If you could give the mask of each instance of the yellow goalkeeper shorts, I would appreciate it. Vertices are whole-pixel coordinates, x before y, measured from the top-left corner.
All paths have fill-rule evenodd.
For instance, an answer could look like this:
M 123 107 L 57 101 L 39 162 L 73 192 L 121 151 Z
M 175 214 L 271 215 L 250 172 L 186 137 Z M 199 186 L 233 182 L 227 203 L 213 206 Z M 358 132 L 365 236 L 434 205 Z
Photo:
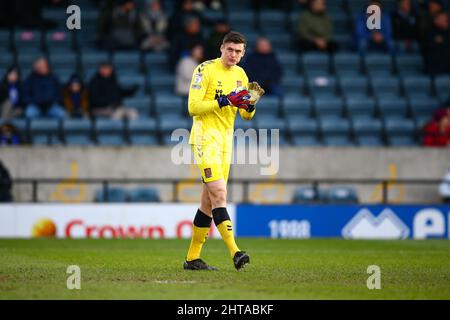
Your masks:
M 206 183 L 222 179 L 223 179 L 226 183 L 228 179 L 231 161 L 231 152 L 225 152 L 222 147 L 215 143 L 212 143 L 204 145 L 192 145 L 192 149 L 194 154 L 195 161 L 200 171 L 203 182 Z

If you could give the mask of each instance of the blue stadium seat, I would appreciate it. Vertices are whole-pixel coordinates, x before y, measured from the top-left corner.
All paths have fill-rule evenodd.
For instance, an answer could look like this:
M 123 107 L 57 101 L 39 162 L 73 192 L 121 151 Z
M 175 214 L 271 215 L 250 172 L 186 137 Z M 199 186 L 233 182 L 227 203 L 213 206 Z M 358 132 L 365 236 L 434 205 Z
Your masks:
M 422 130 L 427 123 L 432 119 L 432 116 L 430 115 L 418 115 L 420 116 L 416 116 L 414 119 L 417 130 Z
M 163 93 L 168 94 L 173 94 L 175 89 L 175 77 L 171 74 L 159 74 L 161 75 L 154 76 L 150 76 L 150 86 L 153 93 L 159 94 Z
M 378 99 L 378 108 L 380 113 L 382 117 L 388 116 L 389 117 L 395 116 L 401 118 L 407 115 L 407 104 L 406 99 L 398 97 L 388 97 L 384 98 L 382 97 Z
M 346 52 L 342 52 L 340 53 L 336 53 L 333 58 L 333 65 L 335 73 L 340 76 L 355 75 L 359 75 L 361 71 L 361 60 L 359 54 Z
M 319 76 L 328 76 L 330 71 L 329 62 L 329 55 L 324 53 L 306 53 L 301 56 L 301 64 L 304 74 L 310 77 Z
M 234 128 L 237 129 L 241 129 L 246 130 L 254 127 L 254 123 L 252 119 L 252 121 L 245 120 L 243 119 L 238 115 L 236 115 L 235 123 L 234 124 Z
M 34 30 L 32 29 L 28 30 L 24 29 L 19 29 L 14 31 L 14 35 L 13 37 L 14 41 L 14 45 L 17 51 L 22 52 L 40 52 L 42 49 L 42 32 L 38 30 Z
M 299 115 L 308 116 L 312 114 L 312 103 L 310 98 L 305 96 L 297 95 L 285 95 L 283 101 L 282 108 L 284 116 L 288 118 L 292 116 Z
M 416 54 L 410 53 L 411 54 L 399 55 L 399 53 L 396 57 L 396 63 L 397 69 L 399 74 L 403 76 L 412 75 L 418 75 L 424 73 L 425 69 L 424 68 L 423 59 L 421 55 L 420 54 Z
M 23 79 L 24 78 L 26 78 L 31 71 L 33 66 L 34 61 L 38 58 L 43 57 L 45 57 L 45 55 L 41 53 L 34 52 L 30 52 L 26 51 L 27 52 L 21 52 L 17 55 L 17 59 L 18 65 L 21 71 Z
M 395 96 L 399 96 L 401 93 L 401 88 L 399 79 L 397 77 L 381 76 L 375 76 L 371 78 L 371 86 L 373 94 L 378 97 Z
M 351 97 L 351 96 L 346 99 L 345 108 L 346 106 L 347 114 L 351 117 L 358 116 L 362 116 L 368 118 L 372 118 L 375 114 L 376 108 L 376 104 L 374 99 L 370 97 Z
M 378 119 L 357 118 L 352 121 L 353 132 L 355 137 L 356 143 L 361 146 L 379 146 L 383 145 L 383 141 L 382 132 L 383 127 L 381 121 Z
M 140 96 L 136 97 L 132 97 L 124 99 L 123 103 L 125 106 L 134 108 L 138 111 L 141 116 L 147 116 L 151 114 L 151 97 L 149 96 Z
M 76 53 L 70 51 L 64 52 L 58 52 L 60 51 L 55 52 L 51 51 L 49 55 L 49 59 L 50 65 L 51 65 L 53 70 L 57 72 L 60 70 L 58 69 L 67 68 L 65 69 L 70 68 L 70 69 L 75 71 L 77 68 L 77 57 Z
M 169 72 L 169 66 L 166 53 L 149 53 L 145 55 L 145 66 L 150 76 L 159 74 Z
M 307 82 L 308 88 L 309 93 L 314 96 L 332 96 L 336 95 L 336 81 L 334 77 L 326 77 L 320 76 L 318 77 L 309 77 Z
M 326 203 L 327 201 L 328 196 L 328 192 L 325 190 L 321 188 L 305 187 L 299 187 L 295 189 L 293 197 L 293 203 L 304 204 Z
M 72 34 L 66 30 L 62 29 L 62 30 L 47 31 L 45 35 L 45 46 L 47 50 L 52 52 L 61 51 L 67 52 L 73 50 L 73 43 Z
M 343 101 L 342 98 L 336 97 L 324 97 L 322 98 L 317 98 L 313 100 L 314 111 L 317 116 L 320 117 L 323 115 L 330 116 L 334 116 L 339 117 L 343 115 L 344 107 Z
M 387 138 L 389 145 L 394 146 L 411 146 L 416 144 L 415 137 L 416 130 L 414 122 L 412 120 L 403 118 L 405 119 L 386 119 L 384 125 L 385 130 Z
M 124 189 L 116 187 L 109 187 L 107 190 L 106 195 L 102 187 L 95 192 L 94 202 L 106 202 L 119 203 L 126 202 L 128 201 L 128 197 L 127 193 Z
M 158 139 L 156 135 L 157 127 L 155 119 L 151 118 L 141 118 L 143 119 L 130 120 L 128 124 L 128 133 L 131 144 L 136 145 L 158 145 Z
M 334 204 L 355 204 L 359 202 L 357 193 L 355 188 L 342 186 L 333 186 L 335 187 L 331 187 L 328 191 L 328 202 Z
M 415 97 L 413 98 L 422 97 L 429 97 L 433 94 L 431 84 L 430 78 L 426 76 L 420 76 L 405 76 L 403 79 L 403 85 L 405 93 L 408 97 Z
M 63 128 L 63 134 L 65 143 L 71 145 L 88 145 L 92 144 L 92 129 L 91 122 L 87 119 L 65 119 L 62 126 Z
M 441 102 L 445 102 L 446 100 L 450 98 L 450 75 L 442 75 L 436 77 L 435 82 L 436 92 L 439 97 L 441 100 Z
M 294 74 L 287 74 L 283 77 L 282 81 L 282 85 L 284 92 L 286 95 L 293 94 L 301 94 L 304 92 L 305 86 L 304 88 L 305 83 L 304 79 L 302 76 Z
M 154 99 L 154 104 L 155 110 L 157 115 L 161 115 L 170 114 L 179 115 L 183 114 L 184 108 L 188 107 L 183 105 L 183 99 L 180 97 L 172 95 L 157 95 Z
M 277 57 L 280 63 L 283 67 L 283 72 L 285 75 L 289 74 L 289 75 L 293 74 L 297 74 L 298 70 L 298 57 L 296 53 L 288 52 L 282 52 L 278 53 L 277 51 Z
M 344 96 L 351 95 L 355 96 L 356 95 L 366 96 L 368 94 L 369 82 L 367 78 L 363 76 L 343 76 L 339 78 L 339 85 L 341 92 Z
M 280 131 L 280 135 L 286 131 L 286 124 L 284 118 L 276 118 L 269 116 L 257 116 L 255 120 L 255 128 L 258 129 L 279 129 Z
M 269 10 L 265 9 L 260 12 L 259 17 L 259 21 L 262 28 L 264 32 L 274 32 L 274 31 L 282 33 L 285 29 L 286 25 L 285 20 L 286 22 L 286 17 L 283 11 L 277 10 Z
M 146 80 L 144 75 L 136 74 L 130 75 L 132 74 L 125 75 L 118 72 L 119 76 L 118 75 L 118 80 L 122 87 L 138 86 L 138 90 L 133 94 L 136 96 L 143 96 L 145 95 L 147 91 Z
M 274 32 L 276 33 L 271 33 L 267 34 L 267 38 L 269 39 L 271 43 L 273 48 L 274 48 L 280 62 L 280 63 L 284 64 L 283 58 L 279 55 L 283 53 L 288 54 L 292 54 L 292 53 L 288 51 L 291 49 L 292 37 L 290 34 L 286 33 Z M 287 72 L 287 69 L 283 70 Z
M 96 120 L 95 125 L 96 140 L 99 145 L 109 145 L 118 146 L 125 144 L 124 135 L 124 124 L 122 120 L 106 119 L 100 119 L 102 118 Z
M 5 49 L 7 50 L 11 50 L 11 35 L 9 31 L 7 30 L 0 30 L 0 47 Z M 5 54 L 5 52 L 2 53 Z
M 162 134 L 171 134 L 174 130 L 179 129 L 190 129 L 192 122 L 191 120 L 180 116 L 176 116 L 171 114 L 163 116 L 159 117 L 158 125 L 159 123 L 159 130 L 160 130 Z
M 140 72 L 141 68 L 141 63 L 140 56 L 138 52 L 115 52 L 112 58 L 112 61 L 114 65 L 118 71 L 125 70 L 131 70 L 137 73 Z
M 420 116 L 428 116 L 432 114 L 440 105 L 439 101 L 435 98 L 429 97 L 416 97 L 414 98 L 410 98 L 409 101 L 409 107 L 413 116 L 415 117 Z
M 387 75 L 392 73 L 392 59 L 389 54 L 377 53 L 370 53 L 365 56 L 364 61 L 367 73 L 370 75 Z
M 30 132 L 31 140 L 33 144 L 61 144 L 60 133 L 60 122 L 58 119 L 38 118 L 32 120 L 30 124 Z
M 4 71 L 5 70 L 11 66 L 13 64 L 14 60 L 13 54 L 8 52 L 2 52 L 2 53 L 0 56 L 0 69 L 1 67 Z M 3 76 L 3 73 L 0 75 Z
M 160 202 L 161 200 L 157 190 L 154 188 L 149 188 L 151 187 L 147 188 L 139 188 L 133 189 L 128 191 L 128 201 L 131 202 Z
M 98 51 L 94 52 L 89 52 L 83 51 L 81 55 L 81 62 L 83 69 L 84 73 L 90 70 L 97 70 L 100 64 L 106 61 L 110 61 L 110 58 L 108 53 L 106 52 L 102 52 Z
M 272 96 L 264 96 L 264 98 L 259 101 L 257 105 L 257 110 L 258 116 L 267 115 L 274 117 L 278 117 L 280 110 L 280 103 L 278 97 Z
M 350 139 L 350 124 L 348 120 L 343 118 L 337 118 L 333 119 L 329 118 L 327 119 L 320 119 L 319 124 L 320 122 L 320 129 L 325 145 L 340 146 L 349 146 L 353 144 Z

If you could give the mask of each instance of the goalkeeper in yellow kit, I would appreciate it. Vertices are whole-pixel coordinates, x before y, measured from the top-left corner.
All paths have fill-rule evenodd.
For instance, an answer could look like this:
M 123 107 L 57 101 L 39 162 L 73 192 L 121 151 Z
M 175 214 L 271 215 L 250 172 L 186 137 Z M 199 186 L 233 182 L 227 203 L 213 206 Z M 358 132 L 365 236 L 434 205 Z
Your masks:
M 235 268 L 239 270 L 251 261 L 249 255 L 239 249 L 235 241 L 231 221 L 226 208 L 227 190 L 226 189 L 231 159 L 234 124 L 237 111 L 243 119 L 251 120 L 255 114 L 255 105 L 264 92 L 255 81 L 249 84 L 245 71 L 237 65 L 245 53 L 246 41 L 242 34 L 235 32 L 230 32 L 224 38 L 220 49 L 222 57 L 207 61 L 199 65 L 195 70 L 192 78 L 188 102 L 189 114 L 194 118 L 189 142 L 192 146 L 193 153 L 203 181 L 203 186 L 200 205 L 193 222 L 193 233 L 189 249 L 184 264 L 184 269 L 191 270 L 218 270 L 200 259 L 201 249 L 207 237 L 213 220 L 230 252 Z

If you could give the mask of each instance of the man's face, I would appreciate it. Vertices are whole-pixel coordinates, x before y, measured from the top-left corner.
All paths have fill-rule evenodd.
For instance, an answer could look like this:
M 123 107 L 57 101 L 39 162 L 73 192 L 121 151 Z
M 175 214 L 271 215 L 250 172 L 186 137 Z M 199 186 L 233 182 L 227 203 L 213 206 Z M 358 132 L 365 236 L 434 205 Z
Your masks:
M 221 59 L 225 66 L 230 67 L 234 66 L 234 65 L 238 64 L 244 55 L 245 51 L 244 44 L 242 43 L 238 44 L 230 42 L 221 45 L 220 49 L 221 51 Z
M 49 67 L 48 63 L 46 59 L 40 59 L 35 62 L 34 69 L 38 75 L 48 75 L 49 73 Z
M 104 65 L 100 66 L 100 75 L 105 78 L 109 78 L 112 74 L 112 67 L 108 65 Z
M 260 39 L 257 44 L 256 51 L 261 54 L 267 54 L 271 53 L 272 49 L 270 42 L 266 39 Z
M 316 13 L 320 13 L 325 11 L 326 9 L 326 5 L 325 0 L 314 0 L 311 5 L 311 10 Z
M 448 29 L 449 27 L 449 22 L 448 15 L 444 13 L 440 13 L 435 17 L 434 22 L 435 26 L 436 26 L 441 29 Z
M 410 12 L 411 8 L 411 0 L 402 0 L 400 3 L 400 7 L 402 11 L 406 12 Z
M 192 35 L 196 34 L 200 32 L 200 27 L 201 27 L 199 19 L 193 19 L 187 24 L 186 29 L 186 31 L 187 33 Z
M 7 78 L 8 82 L 11 83 L 15 83 L 17 82 L 19 77 L 17 72 L 16 70 L 12 70 L 12 71 L 8 73 Z

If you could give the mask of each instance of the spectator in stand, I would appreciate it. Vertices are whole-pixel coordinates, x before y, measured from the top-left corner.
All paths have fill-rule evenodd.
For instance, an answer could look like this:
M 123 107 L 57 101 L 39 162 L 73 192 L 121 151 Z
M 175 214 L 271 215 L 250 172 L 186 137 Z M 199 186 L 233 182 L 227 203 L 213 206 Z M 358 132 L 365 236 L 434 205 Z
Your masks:
M 398 49 L 403 52 L 408 52 L 415 51 L 419 48 L 417 47 L 418 35 L 418 20 L 417 15 L 412 5 L 412 0 L 399 0 L 396 8 L 391 15 L 394 39 L 396 40 Z
M 219 49 L 223 39 L 226 34 L 231 30 L 229 25 L 226 20 L 222 19 L 218 19 L 215 24 L 213 31 L 209 37 L 206 43 L 206 60 L 210 60 L 216 58 L 220 53 Z
M 445 147 L 450 145 L 450 118 L 445 110 L 439 110 L 431 121 L 425 125 L 424 130 L 424 138 L 423 142 L 424 146 L 431 147 Z
M 299 17 L 298 34 L 298 45 L 300 51 L 313 51 L 334 52 L 337 48 L 337 44 L 332 40 L 333 28 L 333 24 L 331 19 L 326 10 L 326 4 L 325 0 L 311 0 L 307 11 L 301 13 Z
M 114 8 L 111 14 L 106 13 L 99 19 L 100 23 L 99 28 L 99 35 L 102 47 L 107 50 L 126 49 L 135 49 L 139 48 L 140 43 L 144 35 L 144 32 L 139 14 L 136 8 L 133 0 L 119 0 L 118 6 Z
M 63 90 L 63 103 L 67 113 L 70 117 L 74 118 L 89 117 L 89 97 L 88 92 L 83 83 L 81 78 L 77 74 L 73 74 L 66 85 Z
M 178 33 L 173 40 L 171 44 L 170 55 L 169 59 L 172 70 L 174 70 L 179 59 L 190 54 L 190 49 L 194 46 L 198 44 L 203 45 L 204 41 L 201 32 L 201 25 L 199 19 L 192 16 L 185 21 L 185 28 L 183 33 Z
M 26 105 L 25 116 L 30 119 L 43 116 L 62 119 L 66 116 L 64 109 L 60 104 L 61 94 L 61 88 L 59 80 L 51 71 L 48 62 L 46 58 L 38 58 L 34 63 L 32 72 L 25 81 L 23 89 L 24 105 Z
M 177 34 L 184 32 L 184 28 L 185 28 L 184 24 L 187 19 L 194 17 L 198 18 L 202 25 L 205 21 L 202 14 L 198 11 L 194 9 L 193 2 L 192 0 L 184 0 L 176 2 L 176 6 L 173 14 L 169 20 L 169 25 L 167 35 L 168 40 L 171 44 Z
M 141 22 L 144 34 L 144 37 L 141 43 L 141 49 L 146 50 L 162 51 L 167 49 L 169 47 L 169 43 L 166 38 L 166 34 L 168 25 L 168 19 L 165 13 L 162 8 L 161 4 L 159 0 L 148 0 L 148 8 L 145 12 L 141 14 Z
M 394 45 L 392 35 L 392 27 L 391 20 L 389 16 L 381 13 L 381 29 L 375 29 L 371 30 L 367 28 L 367 14 L 365 10 L 357 16 L 355 23 L 355 32 L 356 46 L 359 52 L 363 54 L 368 51 L 394 52 Z M 377 5 L 382 11 L 381 1 L 377 0 L 374 0 L 369 3 L 369 5 Z
M 419 39 L 422 41 L 426 41 L 427 36 L 432 27 L 433 23 L 433 16 L 439 12 L 443 11 L 443 6 L 440 0 L 425 0 L 423 4 L 421 5 L 418 16 L 418 27 Z
M 193 3 L 193 8 L 197 11 L 201 12 L 205 10 L 209 10 L 220 11 L 224 10 L 224 4 L 225 4 L 223 0 L 194 0 Z
M 204 55 L 204 48 L 200 45 L 195 45 L 191 50 L 191 54 L 181 59 L 178 63 L 176 70 L 176 84 L 175 91 L 178 95 L 182 96 L 187 97 L 189 93 L 192 77 L 194 71 L 196 67 L 202 62 Z
M 12 188 L 13 184 L 11 176 L 7 167 L 3 164 L 1 160 L 0 161 L 0 202 L 11 202 L 13 201 L 12 192 Z
M 7 120 L 21 116 L 23 112 L 23 107 L 22 86 L 20 74 L 18 67 L 12 66 L 7 70 L 3 79 L 0 85 L 0 119 Z
M 5 123 L 1 125 L 0 126 L 0 146 L 5 145 L 19 145 L 21 142 L 21 136 L 18 129 L 13 125 L 9 123 Z
M 91 115 L 95 117 L 108 117 L 114 119 L 122 119 L 126 118 L 131 119 L 136 119 L 139 115 L 136 109 L 123 106 L 122 103 L 123 98 L 131 94 L 130 90 L 121 87 L 118 82 L 113 67 L 110 63 L 107 62 L 100 64 L 98 72 L 94 75 L 89 84 L 88 90 L 90 99 L 89 106 L 90 104 Z
M 264 88 L 267 94 L 271 94 L 280 97 L 283 95 L 281 86 L 281 82 L 283 74 L 283 69 L 272 49 L 271 42 L 267 39 L 262 37 L 257 40 L 254 52 L 248 56 L 245 62 L 245 69 L 250 81 L 256 81 Z
M 428 72 L 433 75 L 445 73 L 450 73 L 450 33 L 449 18 L 447 12 L 441 11 L 433 16 L 433 25 L 428 34 L 424 47 L 425 59 Z

